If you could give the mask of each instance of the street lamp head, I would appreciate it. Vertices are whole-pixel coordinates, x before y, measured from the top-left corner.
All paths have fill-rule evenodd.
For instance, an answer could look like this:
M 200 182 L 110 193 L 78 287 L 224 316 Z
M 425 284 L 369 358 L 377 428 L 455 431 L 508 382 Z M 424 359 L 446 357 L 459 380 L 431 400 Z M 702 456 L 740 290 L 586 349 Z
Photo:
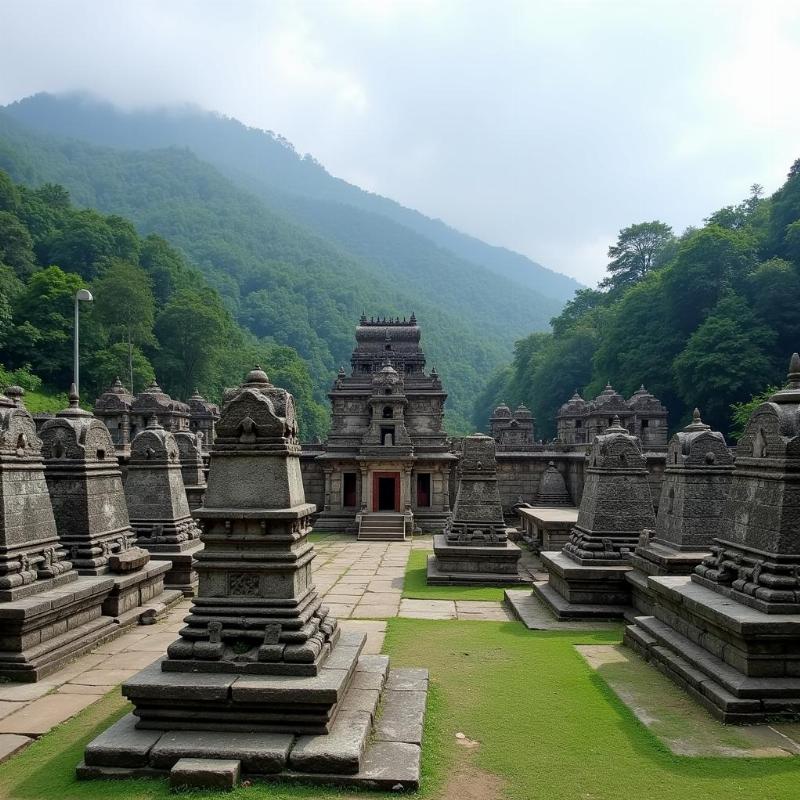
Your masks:
M 85 289 L 82 289 L 77 291 L 75 298 L 78 301 L 84 301 L 88 302 L 93 301 L 93 296 L 89 290 Z

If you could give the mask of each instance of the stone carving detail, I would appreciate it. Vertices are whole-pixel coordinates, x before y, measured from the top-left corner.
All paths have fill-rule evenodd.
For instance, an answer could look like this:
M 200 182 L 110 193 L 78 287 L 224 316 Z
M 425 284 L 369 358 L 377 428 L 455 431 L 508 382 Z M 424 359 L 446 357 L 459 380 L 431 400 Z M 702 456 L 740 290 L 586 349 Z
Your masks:
M 258 574 L 238 573 L 234 573 L 229 576 L 229 593 L 233 596 L 258 597 L 260 593 L 260 580 Z

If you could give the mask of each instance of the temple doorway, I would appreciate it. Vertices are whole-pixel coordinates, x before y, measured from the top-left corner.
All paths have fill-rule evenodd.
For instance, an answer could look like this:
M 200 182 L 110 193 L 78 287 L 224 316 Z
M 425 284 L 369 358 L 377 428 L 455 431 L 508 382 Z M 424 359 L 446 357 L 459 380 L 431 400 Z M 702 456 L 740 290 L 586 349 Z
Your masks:
M 399 473 L 374 473 L 373 480 L 373 511 L 380 512 L 400 512 L 400 478 Z

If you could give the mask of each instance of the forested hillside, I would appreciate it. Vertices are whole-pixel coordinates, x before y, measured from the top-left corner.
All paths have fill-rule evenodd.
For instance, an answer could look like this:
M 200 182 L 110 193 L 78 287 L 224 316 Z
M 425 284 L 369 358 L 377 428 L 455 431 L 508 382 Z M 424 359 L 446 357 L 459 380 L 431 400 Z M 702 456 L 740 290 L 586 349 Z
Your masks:
M 275 381 L 289 388 L 298 399 L 302 433 L 313 438 L 326 432 L 328 410 L 315 401 L 307 366 L 293 349 L 246 333 L 233 319 L 216 290 L 166 241 L 157 235 L 140 236 L 131 222 L 122 217 L 74 207 L 65 188 L 48 182 L 33 190 L 16 184 L 0 169 L 0 375 L 3 385 L 18 383 L 30 392 L 30 410 L 55 410 L 66 403 L 66 392 L 72 379 L 73 301 L 76 290 L 90 285 L 95 301 L 82 307 L 82 397 L 89 404 L 118 377 L 139 392 L 156 376 L 164 389 L 184 399 L 196 388 L 218 400 L 224 387 L 237 384 L 254 363 L 261 363 Z
M 237 186 L 186 149 L 135 151 L 104 148 L 73 140 L 63 140 L 30 131 L 0 111 L 0 166 L 29 187 L 55 181 L 66 186 L 77 204 L 128 217 L 142 234 L 156 233 L 184 252 L 220 293 L 234 319 L 254 334 L 294 348 L 309 363 L 316 400 L 322 404 L 336 368 L 349 360 L 356 321 L 361 314 L 416 314 L 423 327 L 424 344 L 431 364 L 436 365 L 449 393 L 448 428 L 455 433 L 466 430 L 475 394 L 498 365 L 511 356 L 514 340 L 528 330 L 542 326 L 550 313 L 533 310 L 541 298 L 490 272 L 451 256 L 433 264 L 429 252 L 444 252 L 410 231 L 402 244 L 408 257 L 399 258 L 385 220 L 375 217 L 371 223 L 387 237 L 383 241 L 369 228 L 373 251 L 382 248 L 380 257 L 370 258 L 345 251 L 331 241 L 346 224 L 332 225 L 328 240 L 268 208 L 259 198 Z M 545 301 L 554 310 L 560 306 L 554 301 Z M 415 251 L 408 244 L 409 239 L 419 246 Z
M 796 307 L 800 293 L 800 159 L 791 168 L 786 183 L 770 198 L 764 198 L 758 185 L 744 202 L 715 211 L 703 224 L 676 237 L 668 226 L 658 221 L 635 224 L 623 230 L 609 252 L 608 276 L 597 290 L 581 289 L 553 322 L 553 333 L 534 333 L 517 343 L 513 364 L 496 372 L 476 403 L 473 422 L 482 429 L 495 402 L 524 402 L 534 410 L 541 433 L 553 436 L 556 410 L 578 388 L 587 399 L 596 395 L 608 381 L 628 396 L 642 383 L 668 406 L 672 429 L 687 424 L 693 407 L 700 407 L 704 421 L 728 433 L 735 421 L 731 405 L 745 402 L 771 385 L 783 385 L 790 353 L 800 348 L 800 316 Z
M 494 247 L 384 197 L 363 190 L 329 174 L 312 156 L 301 157 L 283 137 L 268 131 L 249 128 L 238 121 L 195 108 L 163 109 L 127 113 L 84 94 L 57 95 L 39 94 L 7 106 L 7 112 L 31 127 L 50 133 L 128 149 L 142 149 L 184 146 L 240 184 L 255 192 L 275 210 L 301 214 L 303 222 L 326 235 L 341 223 L 337 240 L 348 248 L 355 246 L 360 256 L 381 257 L 384 242 L 371 231 L 375 216 L 383 218 L 382 230 L 389 230 L 398 261 L 403 261 L 406 243 L 414 258 L 430 258 L 430 270 L 439 269 L 445 264 L 457 267 L 462 259 L 495 272 L 536 293 L 528 297 L 533 312 L 548 311 L 542 303 L 542 296 L 564 303 L 579 286 L 576 281 L 504 248 Z

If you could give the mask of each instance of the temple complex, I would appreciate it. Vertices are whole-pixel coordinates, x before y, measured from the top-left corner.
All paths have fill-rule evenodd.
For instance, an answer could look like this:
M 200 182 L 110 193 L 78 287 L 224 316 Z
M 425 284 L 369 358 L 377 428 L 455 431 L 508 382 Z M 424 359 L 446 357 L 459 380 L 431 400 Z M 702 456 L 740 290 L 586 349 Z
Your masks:
M 507 405 L 503 404 L 495 408 L 490 419 L 489 428 L 489 433 L 495 440 L 497 450 L 527 450 L 535 445 L 535 430 L 533 414 L 523 405 L 519 405 L 513 413 Z
M 216 405 L 207 401 L 196 391 L 187 403 L 175 400 L 162 390 L 155 381 L 134 397 L 117 378 L 110 388 L 96 399 L 93 415 L 106 425 L 119 455 L 126 457 L 130 454 L 130 445 L 136 435 L 146 428 L 151 417 L 155 416 L 162 427 L 171 432 L 187 431 L 202 434 L 197 441 L 203 453 L 207 453 L 214 439 L 214 427 L 219 416 L 219 411 Z
M 413 314 L 410 318 L 368 319 L 363 315 L 356 330 L 356 347 L 352 354 L 350 375 L 342 367 L 329 394 L 333 420 L 326 444 L 315 458 L 324 473 L 324 505 L 314 526 L 318 530 L 358 530 L 361 537 L 402 538 L 416 528 L 428 531 L 442 530 L 450 514 L 450 475 L 456 456 L 451 453 L 443 424 L 446 395 L 435 369 L 425 373 L 426 359 L 420 345 L 421 331 Z
M 616 417 L 627 431 L 640 439 L 643 451 L 666 449 L 668 436 L 667 409 L 643 385 L 627 400 L 609 384 L 593 401 L 585 401 L 576 390 L 572 398 L 562 405 L 557 416 L 557 441 L 563 446 L 586 449 L 591 446 L 595 437 L 604 433 Z

